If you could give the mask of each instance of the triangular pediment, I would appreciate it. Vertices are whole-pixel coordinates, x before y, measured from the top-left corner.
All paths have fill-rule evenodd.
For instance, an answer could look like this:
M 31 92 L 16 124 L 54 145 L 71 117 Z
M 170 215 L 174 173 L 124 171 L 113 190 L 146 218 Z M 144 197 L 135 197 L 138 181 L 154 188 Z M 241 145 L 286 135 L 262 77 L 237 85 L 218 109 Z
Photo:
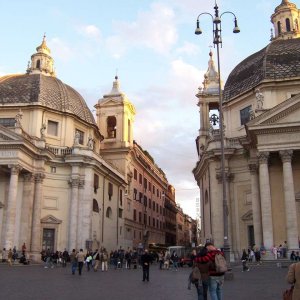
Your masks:
M 20 141 L 22 138 L 20 136 L 10 129 L 1 125 L 0 126 L 0 142 L 15 141 Z
M 273 127 L 277 127 L 300 126 L 300 117 L 299 119 L 300 111 L 300 94 L 286 100 L 274 107 L 263 113 L 249 122 L 248 122 L 246 126 L 249 130 L 261 128 Z
M 244 221 L 252 221 L 253 219 L 253 214 L 252 210 L 250 210 L 247 212 L 243 215 L 242 215 L 241 219 Z
M 46 216 L 45 217 L 41 219 L 41 223 L 55 224 L 59 224 L 63 222 L 52 215 L 48 215 Z

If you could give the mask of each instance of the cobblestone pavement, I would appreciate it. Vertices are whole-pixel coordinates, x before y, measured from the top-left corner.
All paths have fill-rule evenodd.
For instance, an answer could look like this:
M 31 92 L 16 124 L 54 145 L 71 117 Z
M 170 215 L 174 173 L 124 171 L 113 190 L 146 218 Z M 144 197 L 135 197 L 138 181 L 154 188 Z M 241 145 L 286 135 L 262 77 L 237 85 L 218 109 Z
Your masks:
M 133 270 L 114 270 L 112 269 L 107 272 L 96 272 L 92 271 L 88 272 L 84 269 L 82 276 L 77 275 L 72 275 L 69 265 L 65 268 L 44 269 L 42 265 L 18 266 L 9 267 L 6 265 L 0 264 L 0 299 L 11 300 L 62 300 L 66 299 L 79 300 L 99 299 L 104 300 L 146 300 L 150 299 L 161 300 L 197 300 L 196 290 L 193 286 L 191 290 L 187 290 L 187 279 L 191 268 L 180 268 L 177 272 L 173 270 L 168 270 L 159 271 L 157 265 L 152 265 L 150 269 L 150 282 L 142 282 L 142 273 L 141 269 Z M 231 281 L 225 281 L 224 290 L 224 300 L 233 300 L 237 299 L 246 300 L 268 300 L 282 299 L 282 290 L 288 287 L 285 281 L 285 277 L 287 272 L 287 268 L 278 268 L 275 263 L 261 266 L 252 266 L 250 272 L 241 272 L 241 266 L 233 267 L 234 279 Z

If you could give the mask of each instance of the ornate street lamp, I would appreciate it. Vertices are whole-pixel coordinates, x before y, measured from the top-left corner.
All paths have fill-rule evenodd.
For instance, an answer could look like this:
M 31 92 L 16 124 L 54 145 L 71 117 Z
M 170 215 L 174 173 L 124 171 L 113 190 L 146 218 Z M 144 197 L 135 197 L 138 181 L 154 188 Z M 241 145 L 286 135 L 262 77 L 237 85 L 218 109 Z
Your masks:
M 221 174 L 222 184 L 223 206 L 224 230 L 224 252 L 227 262 L 230 263 L 230 248 L 228 236 L 228 204 L 226 192 L 226 182 L 225 165 L 224 142 L 224 125 L 223 120 L 222 97 L 221 79 L 220 64 L 219 49 L 222 45 L 221 26 L 222 22 L 221 21 L 222 16 L 226 14 L 232 14 L 234 17 L 234 26 L 233 33 L 239 33 L 240 30 L 237 24 L 237 19 L 234 13 L 230 11 L 225 11 L 219 15 L 219 9 L 216 2 L 214 8 L 215 12 L 214 16 L 208 12 L 200 13 L 197 18 L 197 23 L 195 33 L 198 35 L 202 33 L 199 20 L 200 16 L 205 15 L 210 15 L 212 19 L 213 25 L 213 43 L 217 50 L 217 59 L 219 78 L 219 127 L 221 143 Z

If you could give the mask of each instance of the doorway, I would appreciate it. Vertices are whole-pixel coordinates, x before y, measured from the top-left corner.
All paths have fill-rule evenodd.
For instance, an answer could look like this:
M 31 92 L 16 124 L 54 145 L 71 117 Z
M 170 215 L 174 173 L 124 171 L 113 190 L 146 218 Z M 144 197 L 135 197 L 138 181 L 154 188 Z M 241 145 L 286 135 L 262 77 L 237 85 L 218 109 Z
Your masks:
M 55 229 L 44 228 L 43 231 L 43 236 L 42 249 L 45 250 L 50 249 L 51 252 L 54 252 L 55 234 Z
M 255 243 L 254 234 L 254 226 L 252 225 L 248 225 L 248 245 L 252 247 Z

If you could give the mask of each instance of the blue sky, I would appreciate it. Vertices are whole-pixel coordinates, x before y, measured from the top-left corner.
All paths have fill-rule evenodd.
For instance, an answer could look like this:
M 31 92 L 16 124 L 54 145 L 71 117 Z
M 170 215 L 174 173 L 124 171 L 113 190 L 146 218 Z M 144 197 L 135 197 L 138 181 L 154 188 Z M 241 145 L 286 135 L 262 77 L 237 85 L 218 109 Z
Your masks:
M 113 80 L 117 70 L 122 90 L 134 104 L 137 111 L 134 136 L 135 140 L 152 155 L 156 162 L 165 172 L 169 181 L 176 188 L 176 199 L 185 212 L 195 218 L 195 200 L 200 194 L 192 174 L 197 158 L 195 142 L 200 123 L 196 96 L 198 87 L 202 85 L 203 75 L 207 68 L 209 48 L 212 43 L 212 22 L 208 15 L 200 18 L 203 33 L 200 37 L 194 34 L 196 19 L 201 12 L 213 12 L 214 0 L 114 0 L 87 0 L 83 1 L 57 0 L 48 1 L 28 0 L 0 0 L 0 30 L 1 42 L 0 75 L 25 72 L 30 57 L 41 42 L 44 32 L 47 37 L 47 42 L 55 62 L 57 77 L 80 92 L 92 110 L 98 99 L 111 90 Z M 223 44 L 221 51 L 221 75 L 224 82 L 234 66 L 249 55 L 269 44 L 271 24 L 270 17 L 281 0 L 255 0 L 249 1 L 227 0 L 218 2 L 220 12 L 231 11 L 236 14 L 241 32 L 233 35 L 233 18 L 230 14 L 222 16 Z M 293 1 L 299 8 L 300 1 Z

